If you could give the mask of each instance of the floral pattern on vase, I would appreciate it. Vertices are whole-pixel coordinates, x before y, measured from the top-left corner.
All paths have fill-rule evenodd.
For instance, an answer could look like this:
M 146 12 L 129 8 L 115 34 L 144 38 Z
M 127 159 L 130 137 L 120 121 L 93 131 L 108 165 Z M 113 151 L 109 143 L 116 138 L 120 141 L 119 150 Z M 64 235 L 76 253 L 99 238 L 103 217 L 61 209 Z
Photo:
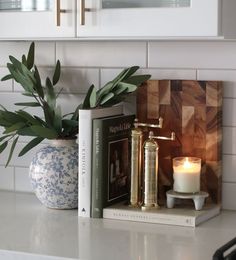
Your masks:
M 74 140 L 53 140 L 50 144 L 40 149 L 35 155 L 30 165 L 29 175 L 32 186 L 35 193 L 38 198 L 45 206 L 49 208 L 64 209 L 70 209 L 78 207 L 78 146 Z

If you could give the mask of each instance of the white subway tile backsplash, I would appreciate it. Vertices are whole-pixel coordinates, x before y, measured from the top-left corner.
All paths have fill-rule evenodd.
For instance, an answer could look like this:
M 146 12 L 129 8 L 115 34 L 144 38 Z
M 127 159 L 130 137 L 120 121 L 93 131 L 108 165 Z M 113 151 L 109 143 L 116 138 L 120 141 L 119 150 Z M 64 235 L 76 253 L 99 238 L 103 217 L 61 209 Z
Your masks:
M 0 92 L 0 104 L 4 106 L 7 109 L 11 111 L 14 111 L 24 107 L 20 106 L 16 106 L 15 103 L 24 102 L 29 102 L 33 100 L 31 99 L 33 98 L 24 96 L 20 93 L 14 93 Z M 32 114 L 37 114 L 41 116 L 42 116 L 42 113 L 39 108 L 33 107 L 26 110 L 26 111 Z
M 223 81 L 236 81 L 236 75 L 235 70 L 226 70 L 218 69 L 212 70 L 206 69 L 202 70 L 201 69 L 197 70 L 197 79 L 200 80 L 206 80 Z
M 21 59 L 22 54 L 27 54 L 31 42 L 23 41 L 21 42 L 0 42 L 0 66 L 6 66 L 7 62 L 9 62 L 9 55 L 11 55 L 17 58 L 17 59 Z M 47 66 L 54 65 L 55 63 L 55 43 L 51 42 L 36 42 L 35 45 L 35 62 L 37 66 Z
M 223 93 L 224 97 L 236 98 L 236 81 L 234 82 L 230 81 L 227 81 L 223 82 Z M 235 72 L 236 74 L 236 71 Z
M 36 63 L 39 69 L 43 83 L 48 75 L 52 77 L 56 60 L 60 59 L 62 67 L 61 77 L 56 89 L 64 88 L 57 101 L 62 107 L 63 114 L 71 112 L 82 102 L 89 86 L 93 84 L 99 88 L 112 79 L 125 67 L 136 65 L 141 66 L 137 73 L 147 73 L 152 75 L 152 79 L 161 79 L 218 80 L 223 81 L 224 96 L 223 119 L 223 208 L 236 209 L 236 202 L 232 199 L 236 194 L 236 176 L 235 172 L 236 166 L 236 104 L 236 41 L 152 41 L 148 43 L 144 41 L 86 41 L 74 42 L 70 41 L 50 42 L 38 41 L 36 45 Z M 32 192 L 28 177 L 28 170 L 32 157 L 38 149 L 48 143 L 47 139 L 20 159 L 16 154 L 32 139 L 28 137 L 21 137 L 9 167 L 5 168 L 10 146 L 0 155 L 0 189 Z M 17 102 L 30 101 L 30 98 L 21 95 L 22 87 L 10 80 L 5 82 L 0 82 L 0 104 L 11 110 L 20 108 L 13 105 Z M 19 58 L 22 54 L 27 52 L 31 42 L 0 42 L 0 78 L 8 73 L 6 66 L 9 54 Z M 136 113 L 136 106 L 135 95 L 131 95 L 125 103 L 125 113 Z M 43 116 L 42 111 L 35 108 L 27 110 L 33 114 Z
M 236 69 L 236 42 L 210 41 L 158 41 L 154 42 L 150 42 L 148 50 L 148 66 L 154 68 L 152 67 L 163 68 L 175 68 L 208 69 Z
M 196 80 L 196 70 L 192 69 L 140 69 L 138 72 L 152 75 L 151 79 L 160 80 L 167 80 L 165 79 L 174 80 Z
M 12 160 L 11 164 L 14 164 L 14 166 L 25 167 L 29 167 L 30 164 L 33 158 L 33 157 L 37 151 L 41 148 L 45 146 L 45 144 L 40 144 L 33 148 L 27 153 L 24 155 L 20 157 L 18 157 L 18 155 L 23 148 L 28 144 L 26 143 L 22 143 L 18 142 L 16 146 L 14 154 Z
M 22 157 L 18 157 L 19 152 L 20 152 L 25 145 L 27 145 L 27 143 L 24 143 L 18 142 L 16 145 L 12 158 L 10 162 L 9 166 L 13 166 L 28 167 L 35 153 L 39 148 L 43 146 L 43 144 L 40 144 L 27 153 L 23 156 Z M 10 141 L 7 147 L 1 155 L 0 158 L 0 165 L 5 166 L 7 162 L 10 151 L 11 145 L 12 144 Z
M 235 210 L 236 208 L 235 192 L 236 190 L 236 183 L 224 183 L 223 181 L 222 186 L 222 208 L 224 209 L 231 210 Z
M 24 192 L 33 192 L 29 177 L 29 169 L 28 167 L 24 168 L 16 167 L 15 170 L 15 191 Z
M 223 126 L 236 126 L 236 99 L 228 98 L 224 98 L 223 103 Z
M 0 166 L 0 189 L 3 190 L 14 190 L 14 167 L 10 167 L 6 168 L 2 166 Z
M 146 42 L 117 42 L 103 41 L 99 42 L 89 41 L 87 42 L 58 42 L 57 44 L 56 51 L 57 59 L 60 59 L 63 66 L 95 67 L 123 67 L 127 66 L 138 65 L 143 67 L 146 66 Z
M 222 176 L 223 182 L 235 182 L 236 184 L 236 155 L 223 155 L 223 167 Z
M 87 91 L 92 84 L 96 85 L 94 86 L 98 88 L 99 88 L 99 69 L 95 69 L 85 68 L 86 69 L 80 68 L 62 68 L 60 81 L 58 82 L 57 87 L 58 89 L 63 88 L 63 93 L 87 93 Z
M 185 69 L 187 70 L 181 69 L 147 69 L 141 68 L 135 73 L 138 74 L 150 74 L 152 79 L 158 80 L 165 79 L 179 80 L 183 79 L 188 80 L 196 80 L 196 70 L 192 69 Z M 114 78 L 120 71 L 121 73 L 121 69 L 101 69 L 101 86 L 102 86 L 106 83 Z
M 123 68 L 121 69 L 101 69 L 100 78 L 100 87 L 104 86 L 105 84 L 113 79 L 121 72 Z
M 236 156 L 236 127 L 223 127 L 223 154 L 231 154 L 229 155 L 235 154 Z
M 58 99 L 58 103 L 61 107 L 62 111 L 62 114 L 67 114 L 73 112 L 74 112 L 78 105 L 82 103 L 84 97 L 82 95 L 70 94 L 61 94 Z

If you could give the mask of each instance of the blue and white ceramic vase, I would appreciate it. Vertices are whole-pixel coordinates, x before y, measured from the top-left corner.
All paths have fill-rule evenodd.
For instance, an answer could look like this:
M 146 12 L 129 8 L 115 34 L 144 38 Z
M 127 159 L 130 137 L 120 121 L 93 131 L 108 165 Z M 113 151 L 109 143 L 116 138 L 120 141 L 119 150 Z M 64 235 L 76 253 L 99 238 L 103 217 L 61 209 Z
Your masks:
M 52 140 L 50 144 L 40 149 L 34 156 L 30 166 L 29 175 L 32 186 L 35 193 L 37 197 L 45 206 L 49 208 L 62 209 L 72 209 L 78 207 L 78 146 L 75 140 Z

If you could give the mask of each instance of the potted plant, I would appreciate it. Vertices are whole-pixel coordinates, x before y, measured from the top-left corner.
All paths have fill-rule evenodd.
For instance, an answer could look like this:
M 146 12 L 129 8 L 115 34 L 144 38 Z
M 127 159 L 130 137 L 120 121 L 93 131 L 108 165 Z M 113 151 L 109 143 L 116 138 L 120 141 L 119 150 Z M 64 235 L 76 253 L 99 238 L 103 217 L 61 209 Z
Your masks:
M 138 70 L 138 66 L 131 67 L 123 70 L 120 74 L 97 91 L 94 85 L 90 87 L 84 100 L 75 110 L 68 114 L 63 115 L 57 101 L 60 91 L 56 91 L 55 87 L 59 80 L 61 68 L 59 60 L 57 61 L 52 78 L 47 77 L 44 84 L 43 84 L 37 67 L 34 62 L 35 50 L 35 45 L 32 41 L 27 55 L 23 55 L 21 61 L 12 56 L 9 56 L 10 62 L 6 65 L 10 73 L 1 79 L 2 81 L 13 79 L 21 85 L 24 91 L 22 95 L 29 97 L 30 102 L 16 103 L 14 104 L 21 109 L 14 111 L 9 111 L 1 105 L 0 114 L 0 125 L 5 130 L 0 138 L 0 153 L 2 153 L 8 145 L 11 145 L 9 155 L 5 166 L 8 166 L 20 136 L 28 136 L 33 138 L 20 152 L 17 156 L 22 156 L 40 143 L 45 139 L 52 140 L 50 144 L 39 150 L 34 157 L 30 166 L 30 177 L 33 188 L 37 196 L 47 207 L 56 208 L 77 208 L 78 200 L 78 149 L 76 143 L 78 131 L 78 110 L 86 108 L 94 108 L 110 106 L 114 105 L 124 100 L 128 94 L 135 91 L 137 87 L 150 78 L 150 75 L 132 75 Z M 26 110 L 33 107 L 39 107 L 43 112 L 43 118 L 36 115 L 32 115 Z

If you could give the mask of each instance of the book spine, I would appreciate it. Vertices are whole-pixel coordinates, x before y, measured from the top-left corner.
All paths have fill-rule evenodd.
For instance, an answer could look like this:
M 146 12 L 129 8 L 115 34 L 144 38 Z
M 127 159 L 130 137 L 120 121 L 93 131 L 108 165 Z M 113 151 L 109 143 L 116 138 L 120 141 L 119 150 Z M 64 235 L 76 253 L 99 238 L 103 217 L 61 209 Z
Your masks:
M 84 217 L 90 217 L 90 179 L 91 151 L 91 142 L 92 122 L 91 115 L 88 110 L 87 112 L 83 111 L 79 113 L 79 174 L 78 201 L 79 203 L 78 208 L 78 212 L 79 216 Z
M 102 122 L 97 120 L 94 120 L 93 125 L 93 154 L 92 175 L 92 187 L 91 208 L 91 217 L 94 218 L 102 218 L 103 202 L 102 194 L 103 190 L 103 184 L 104 184 L 102 179 L 103 177 L 103 163 L 102 159 L 103 143 L 103 139 Z
M 141 222 L 159 224 L 176 225 L 190 227 L 195 227 L 196 225 L 195 219 L 193 217 L 187 216 L 165 215 L 145 214 L 145 212 L 140 213 L 132 211 L 132 212 L 124 210 L 113 209 L 109 208 L 104 208 L 103 211 L 103 218 L 109 219 L 124 220 L 137 222 Z
M 79 110 L 79 176 L 78 199 L 78 215 L 82 217 L 91 217 L 91 186 L 92 154 L 92 120 L 96 118 L 100 118 L 109 116 L 118 115 L 122 114 L 123 110 L 123 106 L 115 106 L 111 107 L 98 109 Z

